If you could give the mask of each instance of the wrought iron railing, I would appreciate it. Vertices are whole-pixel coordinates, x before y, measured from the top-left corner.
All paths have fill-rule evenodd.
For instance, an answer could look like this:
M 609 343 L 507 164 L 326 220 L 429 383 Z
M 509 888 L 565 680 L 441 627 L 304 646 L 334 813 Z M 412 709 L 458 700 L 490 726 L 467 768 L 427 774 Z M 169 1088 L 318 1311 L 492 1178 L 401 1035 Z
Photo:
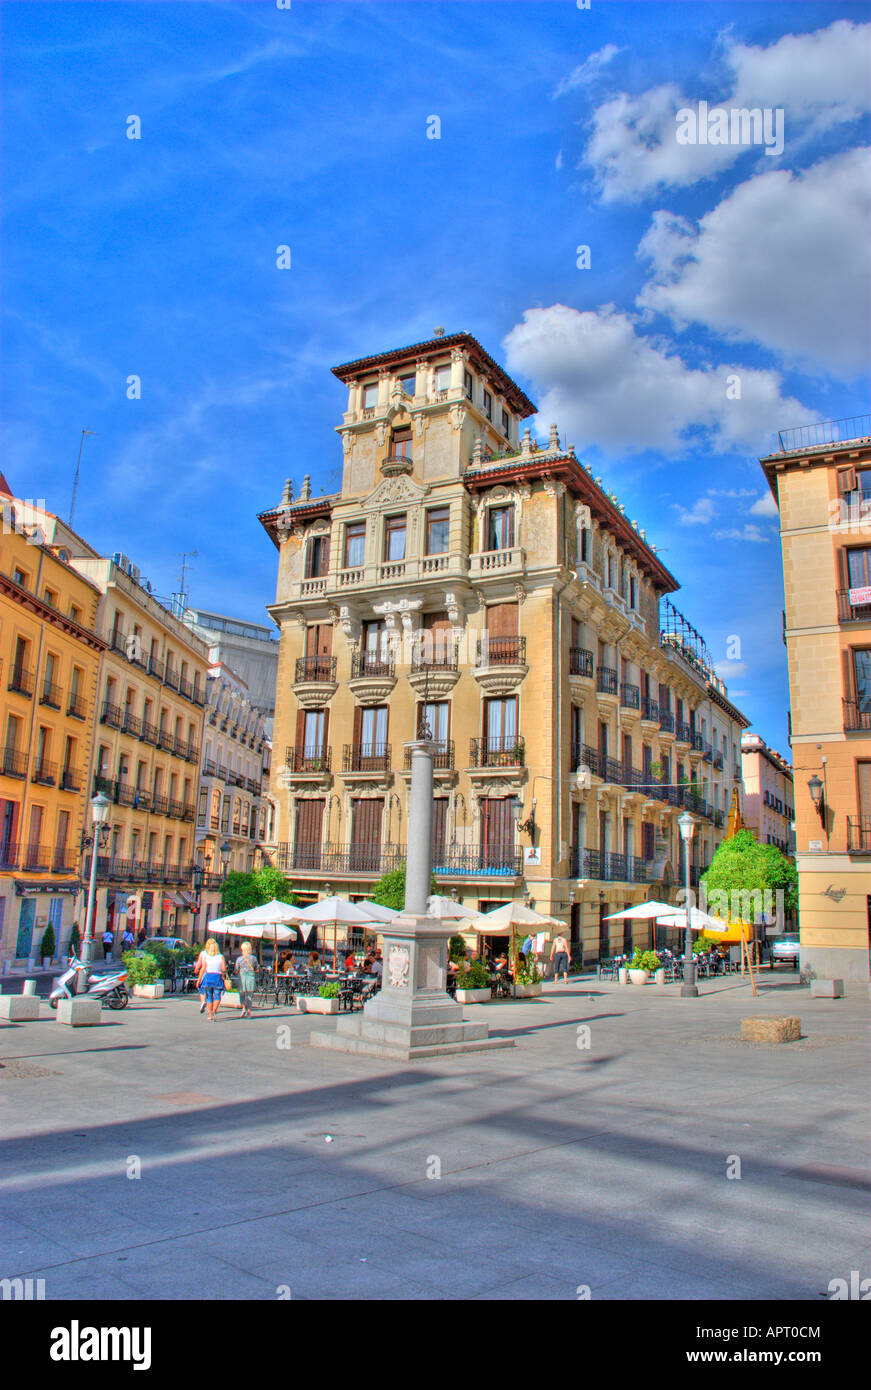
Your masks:
M 503 735 L 470 740 L 470 766 L 474 768 L 523 766 L 525 762 L 525 742 L 523 737 L 518 735 Z
M 594 664 L 592 651 L 579 647 L 569 647 L 569 674 L 588 678 L 592 678 Z
M 295 683 L 320 682 L 334 682 L 336 678 L 336 657 L 323 655 L 297 657 L 295 665 Z

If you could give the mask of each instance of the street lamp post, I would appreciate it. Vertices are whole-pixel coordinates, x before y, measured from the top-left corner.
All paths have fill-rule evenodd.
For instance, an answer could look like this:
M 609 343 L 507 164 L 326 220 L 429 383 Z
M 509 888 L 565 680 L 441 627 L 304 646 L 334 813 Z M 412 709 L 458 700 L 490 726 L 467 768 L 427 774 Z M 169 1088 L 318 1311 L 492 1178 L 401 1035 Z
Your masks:
M 232 851 L 232 846 L 226 839 L 221 845 L 219 851 L 222 867 L 222 912 L 224 907 L 224 886 L 227 877 L 229 861 Z
M 683 981 L 680 992 L 682 997 L 698 997 L 699 992 L 695 982 L 694 956 L 692 950 L 690 868 L 690 852 L 696 824 L 694 817 L 685 811 L 677 820 L 684 847 L 685 867 L 685 892 L 686 918 L 684 968 Z
M 91 860 L 84 938 L 82 944 L 81 959 L 88 969 L 92 964 L 94 957 L 94 922 L 96 899 L 96 876 L 98 852 L 102 829 L 107 823 L 111 802 L 101 793 L 97 793 L 90 801 L 92 825 Z M 88 971 L 84 973 L 86 981 Z
M 198 917 L 201 905 L 201 893 L 204 881 L 205 873 L 204 866 L 198 863 L 194 863 L 192 870 L 192 883 L 195 895 L 194 922 L 192 932 L 192 936 L 196 936 Z

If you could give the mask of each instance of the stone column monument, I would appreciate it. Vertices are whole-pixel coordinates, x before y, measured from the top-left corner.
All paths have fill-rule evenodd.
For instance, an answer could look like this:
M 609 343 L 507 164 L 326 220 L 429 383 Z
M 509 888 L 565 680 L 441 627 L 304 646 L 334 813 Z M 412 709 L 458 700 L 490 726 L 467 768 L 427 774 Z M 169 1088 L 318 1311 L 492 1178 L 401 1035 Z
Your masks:
M 382 988 L 359 1015 L 338 1015 L 336 1033 L 313 1033 L 310 1040 L 313 1046 L 404 1061 L 469 1050 L 513 1046 L 513 1038 L 490 1039 L 487 1024 L 463 1021 L 462 1006 L 446 994 L 447 943 L 452 925 L 425 915 L 431 884 L 434 744 L 422 739 L 405 744 L 412 756 L 404 912 L 384 927 Z

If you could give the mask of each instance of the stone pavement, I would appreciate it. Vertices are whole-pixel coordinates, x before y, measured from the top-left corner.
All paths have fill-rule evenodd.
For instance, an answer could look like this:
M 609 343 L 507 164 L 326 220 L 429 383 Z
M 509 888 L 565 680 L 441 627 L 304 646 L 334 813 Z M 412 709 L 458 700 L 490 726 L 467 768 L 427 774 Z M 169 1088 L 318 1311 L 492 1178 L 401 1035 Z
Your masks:
M 586 979 L 546 986 L 543 999 L 474 1006 L 466 1014 L 517 1040 L 513 1049 L 402 1066 L 318 1050 L 306 1043 L 312 1030 L 334 1028 L 336 1020 L 276 1008 L 244 1021 L 230 1011 L 211 1025 L 199 1013 L 196 995 L 133 1003 L 98 1029 L 64 1030 L 52 1018 L 0 1028 L 2 1131 L 0 1146 L 0 1276 L 44 1278 L 46 1298 L 274 1299 L 285 1285 L 293 1298 L 574 1300 L 585 1285 L 594 1299 L 822 1299 L 832 1278 L 868 1273 L 868 999 L 812 1000 L 793 975 L 764 979 L 759 1000 L 736 978 L 703 982 L 700 1000 L 681 1000 L 675 989 L 621 987 Z M 774 1012 L 801 1015 L 804 1039 L 780 1046 L 739 1042 L 741 1017 Z

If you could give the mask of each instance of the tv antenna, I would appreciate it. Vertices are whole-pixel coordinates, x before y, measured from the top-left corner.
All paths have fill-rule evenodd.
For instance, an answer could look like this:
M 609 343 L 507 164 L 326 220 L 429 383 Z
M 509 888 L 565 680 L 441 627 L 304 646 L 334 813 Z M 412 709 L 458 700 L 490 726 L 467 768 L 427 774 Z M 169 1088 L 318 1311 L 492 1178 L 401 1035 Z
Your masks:
M 77 496 L 80 472 L 80 466 L 85 435 L 96 435 L 96 432 L 86 429 L 82 429 L 80 443 L 72 493 L 71 503 L 68 526 L 72 529 Z
M 183 616 L 186 607 L 187 593 L 185 586 L 186 573 L 190 566 L 189 561 L 195 559 L 198 555 L 198 550 L 194 549 L 189 552 L 179 553 L 182 561 L 181 570 L 179 578 L 179 590 L 172 597 L 172 606 L 179 617 Z

